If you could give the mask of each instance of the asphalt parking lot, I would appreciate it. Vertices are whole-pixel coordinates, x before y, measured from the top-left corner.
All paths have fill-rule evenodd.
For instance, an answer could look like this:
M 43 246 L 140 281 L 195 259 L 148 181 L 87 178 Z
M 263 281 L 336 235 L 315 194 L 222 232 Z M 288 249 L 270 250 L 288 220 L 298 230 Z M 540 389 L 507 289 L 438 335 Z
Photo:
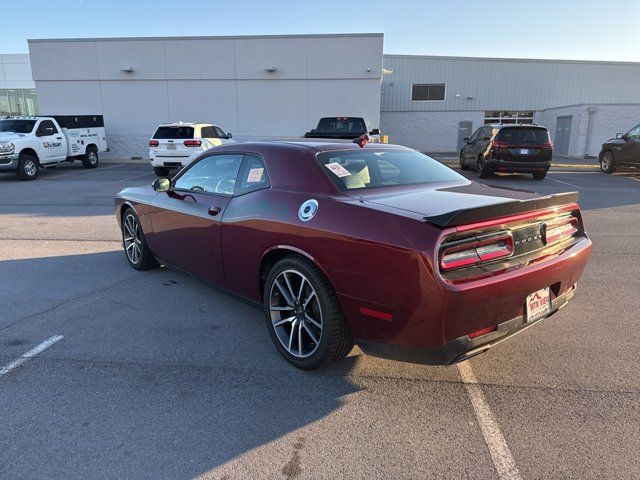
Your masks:
M 530 176 L 504 175 L 484 182 L 546 193 L 577 190 L 595 250 L 572 303 L 551 318 L 459 367 L 427 367 L 365 357 L 356 348 L 344 362 L 320 372 L 302 372 L 286 364 L 272 345 L 260 311 L 185 274 L 163 268 L 141 273 L 130 269 L 121 250 L 119 232 L 113 213 L 113 195 L 122 187 L 151 182 L 154 176 L 148 165 L 112 163 L 89 171 L 73 165 L 44 171 L 36 182 L 17 182 L 12 175 L 0 176 L 0 479 L 35 478 L 74 478 L 353 479 L 640 478 L 640 376 L 638 362 L 640 295 L 640 174 L 609 175 L 577 169 L 553 170 L 544 181 L 533 181 Z M 27 353 L 44 342 L 45 350 Z M 487 414 L 493 428 L 486 432 Z

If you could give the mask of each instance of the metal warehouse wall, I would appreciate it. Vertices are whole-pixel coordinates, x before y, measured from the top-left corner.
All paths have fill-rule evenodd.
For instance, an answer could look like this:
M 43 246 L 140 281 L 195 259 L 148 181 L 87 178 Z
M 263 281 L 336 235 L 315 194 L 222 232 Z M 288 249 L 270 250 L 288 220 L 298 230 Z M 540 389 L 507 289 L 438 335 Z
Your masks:
M 385 112 L 409 111 L 486 110 L 539 110 L 563 105 L 587 103 L 635 103 L 640 101 L 640 63 L 537 60 L 384 55 L 384 68 L 394 72 L 383 76 L 381 110 Z M 411 85 L 415 83 L 446 83 L 445 101 L 411 102 Z
M 2 54 L 0 57 L 0 89 L 5 89 L 17 88 L 21 89 L 28 88 L 36 88 L 32 78 L 29 55 L 25 54 Z
M 344 114 L 368 117 L 374 128 L 379 125 L 383 34 L 348 34 L 344 35 L 316 35 L 116 39 L 29 40 L 32 71 L 37 87 L 41 114 L 103 114 L 110 148 L 116 156 L 147 155 L 147 140 L 158 124 L 171 121 L 199 121 L 216 123 L 239 139 L 269 136 L 299 136 L 315 126 L 320 116 Z

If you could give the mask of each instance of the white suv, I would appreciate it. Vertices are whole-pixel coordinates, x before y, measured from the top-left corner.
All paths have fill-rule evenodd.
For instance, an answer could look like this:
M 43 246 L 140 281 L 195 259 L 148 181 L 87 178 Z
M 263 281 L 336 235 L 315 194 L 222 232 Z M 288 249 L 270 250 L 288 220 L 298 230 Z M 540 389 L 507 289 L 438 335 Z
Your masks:
M 230 133 L 225 133 L 219 126 L 203 123 L 178 122 L 160 125 L 149 142 L 149 159 L 157 176 L 168 176 L 171 169 L 179 169 L 191 163 L 197 156 L 210 148 L 234 141 Z

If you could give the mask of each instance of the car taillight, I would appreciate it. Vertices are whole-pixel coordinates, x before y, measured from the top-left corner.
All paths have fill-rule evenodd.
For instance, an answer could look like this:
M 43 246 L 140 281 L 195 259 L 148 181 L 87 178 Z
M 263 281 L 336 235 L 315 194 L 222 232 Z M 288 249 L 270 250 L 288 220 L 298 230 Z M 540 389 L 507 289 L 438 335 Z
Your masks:
M 189 147 L 200 147 L 202 144 L 203 143 L 199 140 L 186 140 L 182 143 L 186 146 Z
M 542 149 L 544 149 L 551 150 L 553 147 L 553 143 L 550 141 L 548 142 L 543 143 L 538 146 Z
M 494 148 L 509 148 L 510 146 L 510 144 L 508 142 L 493 140 L 491 146 Z
M 511 233 L 507 231 L 494 234 L 469 238 L 444 244 L 441 251 L 440 264 L 442 270 L 450 270 L 460 268 L 511 256 L 514 250 L 514 241 Z
M 543 238 L 546 245 L 551 244 L 573 236 L 578 230 L 578 219 L 572 215 L 567 215 L 543 223 Z
M 159 145 L 159 141 L 157 140 L 150 140 L 149 142 L 149 146 L 152 147 L 158 147 Z

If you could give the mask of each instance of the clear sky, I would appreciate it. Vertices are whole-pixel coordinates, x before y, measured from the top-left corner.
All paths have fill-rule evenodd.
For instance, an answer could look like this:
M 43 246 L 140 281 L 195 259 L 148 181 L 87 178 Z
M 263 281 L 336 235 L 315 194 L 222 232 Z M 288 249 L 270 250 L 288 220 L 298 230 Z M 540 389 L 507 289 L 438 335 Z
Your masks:
M 0 53 L 24 53 L 28 51 L 27 38 L 151 36 L 255 35 L 266 34 L 383 32 L 385 36 L 384 53 L 442 55 L 640 61 L 640 0 L 493 0 L 421 0 L 367 0 L 357 1 L 311 0 L 61 0 L 2 0 L 0 4 Z

